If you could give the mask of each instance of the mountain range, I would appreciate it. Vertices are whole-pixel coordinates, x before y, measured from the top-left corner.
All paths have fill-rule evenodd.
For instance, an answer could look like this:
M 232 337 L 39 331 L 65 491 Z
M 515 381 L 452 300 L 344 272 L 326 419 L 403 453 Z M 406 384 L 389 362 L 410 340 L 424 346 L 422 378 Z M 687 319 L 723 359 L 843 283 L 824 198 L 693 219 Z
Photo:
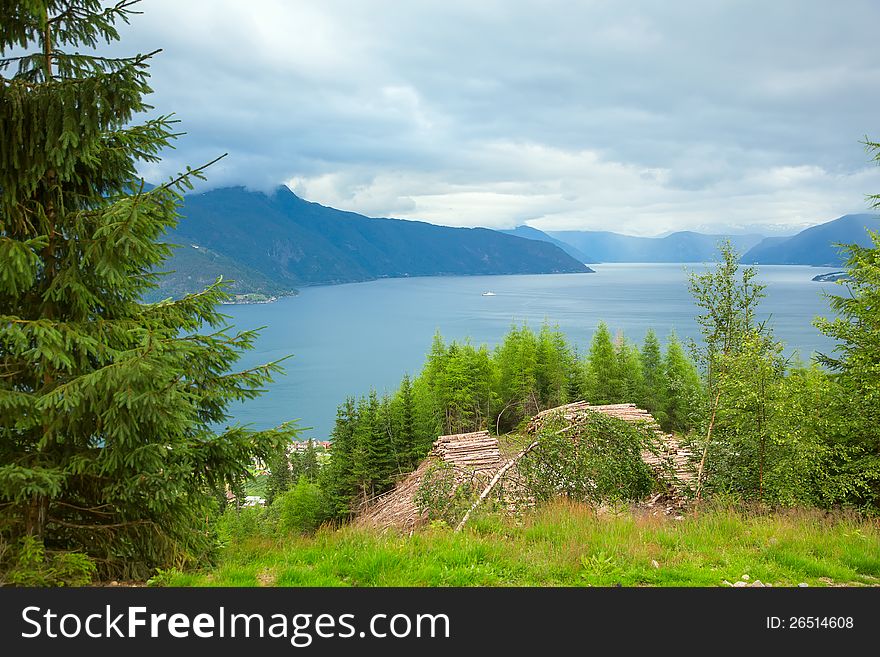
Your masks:
M 214 279 L 216 273 L 238 280 L 232 292 L 260 292 L 279 295 L 307 285 L 349 283 L 388 277 L 557 273 L 590 273 L 591 269 L 555 245 L 481 228 L 455 228 L 399 219 L 375 219 L 305 201 L 283 185 L 270 194 L 246 190 L 240 186 L 187 195 L 179 211 L 182 217 L 176 229 L 168 233 L 165 240 L 180 246 L 162 269 L 171 273 L 163 277 L 160 295 L 177 294 L 195 290 Z
M 785 238 L 774 237 L 765 239 L 746 252 L 742 258 L 742 263 L 753 264 L 789 264 L 827 266 L 839 266 L 843 264 L 844 258 L 837 244 L 846 244 L 855 243 L 866 247 L 872 243 L 866 229 L 880 230 L 880 217 L 868 214 L 850 214 L 828 222 L 806 229 L 791 237 Z
M 867 214 L 847 215 L 788 237 L 763 237 L 759 235 L 713 235 L 684 231 L 656 238 L 628 236 L 606 231 L 541 231 L 528 225 L 501 231 L 478 228 L 455 228 L 414 221 L 382 218 L 374 219 L 300 199 L 288 187 L 281 186 L 269 194 L 231 187 L 186 196 L 180 211 L 182 218 L 177 228 L 167 234 L 167 241 L 179 245 L 165 267 L 160 289 L 150 297 L 177 296 L 204 288 L 220 276 L 233 281 L 230 292 L 241 295 L 254 294 L 273 296 L 288 294 L 303 286 L 365 281 L 388 277 L 592 272 L 585 263 L 662 262 L 711 262 L 716 258 L 718 242 L 729 238 L 748 264 L 797 264 L 839 267 L 843 260 L 834 243 L 871 243 L 865 228 L 880 230 L 880 218 Z
M 718 244 L 728 238 L 740 252 L 745 252 L 764 238 L 760 235 L 717 235 L 705 234 L 688 231 L 676 232 L 664 237 L 638 237 L 603 231 L 549 231 L 549 236 L 572 246 L 590 255 L 591 259 L 585 262 L 605 262 L 612 263 L 635 262 L 652 263 L 675 262 L 709 262 L 715 260 Z

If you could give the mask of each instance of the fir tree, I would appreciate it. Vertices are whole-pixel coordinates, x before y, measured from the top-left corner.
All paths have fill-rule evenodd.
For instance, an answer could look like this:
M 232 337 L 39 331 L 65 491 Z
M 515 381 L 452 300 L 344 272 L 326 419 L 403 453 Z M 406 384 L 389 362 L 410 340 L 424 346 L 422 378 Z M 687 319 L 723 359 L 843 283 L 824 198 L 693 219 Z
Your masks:
M 588 359 L 589 379 L 591 387 L 588 391 L 588 401 L 594 404 L 605 404 L 620 401 L 622 385 L 619 372 L 618 360 L 608 327 L 604 322 L 600 322 L 592 339 L 589 351 Z
M 290 488 L 293 481 L 288 453 L 288 445 L 284 445 L 277 452 L 270 457 L 267 463 L 269 471 L 268 481 L 266 487 L 266 500 L 269 505 L 279 496 L 285 492 Z
M 412 385 L 409 375 L 405 374 L 398 392 L 399 412 L 399 430 L 396 435 L 395 446 L 395 452 L 398 457 L 398 472 L 408 472 L 415 466 L 420 458 L 416 436 L 415 413 L 415 402 Z
M 301 472 L 301 476 L 305 477 L 308 482 L 313 483 L 317 481 L 319 468 L 316 451 L 313 440 L 309 439 L 302 455 L 300 468 Z
M 651 413 L 656 413 L 660 408 L 660 401 L 664 385 L 663 378 L 663 367 L 661 349 L 659 342 L 653 329 L 649 329 L 645 336 L 640 354 L 643 385 L 640 404 Z
M 148 62 L 154 53 L 119 59 L 77 53 L 118 39 L 115 23 L 129 20 L 134 2 L 121 1 L 104 9 L 98 0 L 31 0 L 4 4 L 0 16 L 0 73 L 16 68 L 12 77 L 0 77 L 0 410 L 0 503 L 3 507 L 2 539 L 13 542 L 28 534 L 53 551 L 82 551 L 95 560 L 103 577 L 145 578 L 157 567 L 202 560 L 211 547 L 210 537 L 198 529 L 213 501 L 213 491 L 238 484 L 255 458 L 264 459 L 295 432 L 289 428 L 257 433 L 234 425 L 217 434 L 215 426 L 226 424 L 228 403 L 255 397 L 279 365 L 271 363 L 240 374 L 229 373 L 242 351 L 253 347 L 255 332 L 230 333 L 216 307 L 226 296 L 222 284 L 180 300 L 144 305 L 143 294 L 156 287 L 157 270 L 172 251 L 159 240 L 177 221 L 176 207 L 198 171 L 190 171 L 147 192 L 136 172 L 137 163 L 154 162 L 175 136 L 171 118 L 162 115 L 136 124 L 137 115 L 149 109 Z
M 337 409 L 337 415 L 332 435 L 332 445 L 329 465 L 320 471 L 320 479 L 333 516 L 341 519 L 349 516 L 353 512 L 352 502 L 358 491 L 356 476 L 356 460 L 358 456 L 356 429 L 358 422 L 358 413 L 354 398 L 348 397 Z
M 366 500 L 384 491 L 390 482 L 395 468 L 391 438 L 381 425 L 381 407 L 376 390 L 371 390 L 360 414 L 358 440 L 361 446 L 363 456 L 362 473 L 362 488 Z
M 702 389 L 699 374 L 693 362 L 689 359 L 675 333 L 669 335 L 663 366 L 664 370 L 664 386 L 662 394 L 663 409 L 659 419 L 666 430 L 685 431 L 693 427 L 701 407 L 701 395 Z
M 552 327 L 545 321 L 538 336 L 537 353 L 537 385 L 542 408 L 550 408 L 564 404 L 569 401 L 570 382 L 573 376 L 574 360 L 565 336 L 558 326 Z

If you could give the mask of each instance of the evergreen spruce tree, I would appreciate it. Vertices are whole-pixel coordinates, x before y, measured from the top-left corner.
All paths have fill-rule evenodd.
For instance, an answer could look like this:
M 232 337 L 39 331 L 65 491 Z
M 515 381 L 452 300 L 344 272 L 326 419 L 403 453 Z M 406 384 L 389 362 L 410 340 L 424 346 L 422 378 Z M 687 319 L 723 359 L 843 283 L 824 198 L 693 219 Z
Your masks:
M 407 472 L 413 469 L 420 459 L 419 450 L 417 446 L 415 415 L 415 402 L 412 383 L 407 373 L 403 378 L 398 394 L 400 414 L 399 421 L 399 430 L 396 435 L 395 451 L 398 457 L 398 472 Z
M 386 490 L 391 480 L 395 467 L 392 442 L 388 432 L 384 430 L 381 420 L 381 406 L 376 392 L 373 388 L 369 394 L 360 418 L 360 430 L 359 439 L 361 443 L 364 456 L 363 472 L 365 497 L 370 498 Z
M 588 374 L 591 388 L 588 392 L 588 402 L 595 404 L 601 404 L 614 403 L 620 401 L 622 384 L 619 372 L 618 361 L 610 331 L 604 322 L 600 322 L 591 342 L 588 358 Z
M 317 458 L 317 453 L 312 439 L 309 439 L 301 458 L 301 476 L 306 478 L 308 482 L 312 483 L 317 482 L 319 466 Z
M 202 527 L 215 490 L 237 485 L 255 458 L 264 459 L 295 432 L 289 427 L 257 433 L 235 425 L 217 433 L 215 426 L 226 424 L 228 403 L 254 397 L 279 368 L 274 363 L 237 374 L 229 374 L 240 353 L 254 345 L 255 332 L 230 333 L 216 307 L 226 296 L 221 284 L 180 300 L 148 305 L 141 303 L 144 293 L 156 287 L 157 271 L 171 251 L 160 239 L 177 221 L 176 207 L 198 171 L 190 171 L 147 192 L 135 169 L 139 162 L 155 162 L 174 137 L 173 120 L 164 115 L 136 124 L 136 116 L 149 108 L 148 62 L 155 53 L 115 59 L 77 53 L 119 39 L 115 24 L 131 17 L 133 2 L 123 0 L 106 8 L 97 0 L 29 0 L 4 4 L 0 12 L 0 192 L 0 503 L 3 509 L 2 539 L 15 544 L 24 536 L 43 543 L 48 551 L 80 551 L 94 560 L 102 577 L 145 578 L 156 568 L 202 560 L 212 546 Z
M 278 451 L 269 458 L 267 463 L 269 471 L 268 481 L 266 487 L 266 500 L 269 505 L 278 497 L 289 489 L 293 481 L 288 453 L 288 445 L 283 445 Z
M 620 382 L 620 388 L 615 400 L 620 403 L 629 402 L 640 402 L 644 388 L 644 381 L 640 356 L 637 347 L 627 342 L 624 336 L 621 332 L 616 344 L 617 369 Z
M 667 347 L 663 365 L 663 371 L 662 411 L 658 418 L 665 429 L 680 432 L 687 431 L 693 427 L 702 407 L 702 387 L 699 374 L 694 364 L 688 357 L 676 335 L 673 331 L 667 340 Z
M 653 329 L 649 329 L 645 336 L 640 354 L 643 385 L 640 402 L 650 413 L 656 413 L 660 408 L 660 401 L 664 385 L 663 378 L 663 364 L 660 344 Z
M 288 458 L 291 486 L 300 479 L 304 473 L 304 469 L 303 465 L 304 459 L 304 455 L 298 451 L 293 451 L 288 454 Z
M 358 468 L 356 461 L 359 455 L 356 432 L 358 423 L 358 411 L 354 398 L 349 397 L 337 409 L 337 415 L 332 435 L 332 445 L 329 465 L 320 471 L 320 481 L 334 518 L 341 519 L 348 517 L 353 511 L 352 503 L 358 491 L 356 476 Z
M 830 296 L 830 303 L 837 315 L 835 319 L 818 318 L 815 323 L 823 333 L 836 341 L 834 353 L 820 355 L 819 361 L 832 371 L 836 381 L 853 400 L 853 407 L 858 406 L 859 430 L 855 431 L 847 448 L 853 453 L 851 469 L 870 482 L 859 503 L 871 503 L 876 508 L 880 507 L 880 232 L 869 231 L 871 246 L 845 245 L 847 279 L 838 282 L 847 288 L 846 294 Z M 880 142 L 865 141 L 865 145 L 875 161 L 880 163 Z M 880 195 L 871 195 L 873 209 L 880 209 Z

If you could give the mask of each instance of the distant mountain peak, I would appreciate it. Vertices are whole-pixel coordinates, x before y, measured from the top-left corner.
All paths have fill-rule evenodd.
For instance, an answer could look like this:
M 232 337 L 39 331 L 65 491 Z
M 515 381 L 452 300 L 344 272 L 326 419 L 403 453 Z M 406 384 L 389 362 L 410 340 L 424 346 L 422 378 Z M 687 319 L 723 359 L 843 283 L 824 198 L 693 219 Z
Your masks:
M 167 236 L 170 243 L 198 244 L 200 248 L 183 251 L 162 269 L 180 269 L 175 279 L 183 289 L 188 279 L 197 280 L 195 269 L 207 262 L 201 252 L 214 253 L 210 270 L 253 278 L 265 290 L 274 286 L 282 290 L 300 286 L 365 281 L 384 277 L 559 273 L 586 273 L 592 271 L 554 244 L 506 235 L 487 229 L 453 228 L 415 221 L 382 218 L 374 219 L 303 200 L 286 186 L 279 186 L 270 194 L 235 186 L 185 196 L 181 211 L 182 218 L 177 228 Z
M 834 245 L 854 243 L 864 246 L 871 244 L 867 229 L 880 230 L 880 216 L 868 213 L 858 213 L 845 215 L 825 223 L 810 227 L 791 237 L 775 237 L 767 238 L 744 254 L 741 261 L 748 264 L 796 264 L 820 266 L 841 266 L 844 260 L 840 247 Z

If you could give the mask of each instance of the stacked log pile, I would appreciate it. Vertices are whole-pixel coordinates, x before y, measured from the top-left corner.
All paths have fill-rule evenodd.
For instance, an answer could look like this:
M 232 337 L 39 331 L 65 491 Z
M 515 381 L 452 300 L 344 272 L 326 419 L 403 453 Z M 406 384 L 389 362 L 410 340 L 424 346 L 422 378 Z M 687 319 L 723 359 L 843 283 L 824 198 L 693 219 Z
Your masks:
M 486 431 L 440 436 L 427 457 L 416 470 L 405 477 L 390 491 L 376 499 L 357 519 L 357 524 L 384 529 L 393 527 L 408 530 L 426 521 L 425 515 L 419 512 L 414 499 L 424 476 L 435 464 L 444 463 L 452 466 L 456 484 L 472 481 L 479 486 L 489 480 L 505 462 L 500 453 L 497 439 Z
M 471 433 L 442 436 L 434 443 L 432 453 L 436 456 L 457 468 L 470 469 L 477 471 L 490 469 L 494 470 L 500 467 L 502 461 L 497 439 L 485 431 Z

